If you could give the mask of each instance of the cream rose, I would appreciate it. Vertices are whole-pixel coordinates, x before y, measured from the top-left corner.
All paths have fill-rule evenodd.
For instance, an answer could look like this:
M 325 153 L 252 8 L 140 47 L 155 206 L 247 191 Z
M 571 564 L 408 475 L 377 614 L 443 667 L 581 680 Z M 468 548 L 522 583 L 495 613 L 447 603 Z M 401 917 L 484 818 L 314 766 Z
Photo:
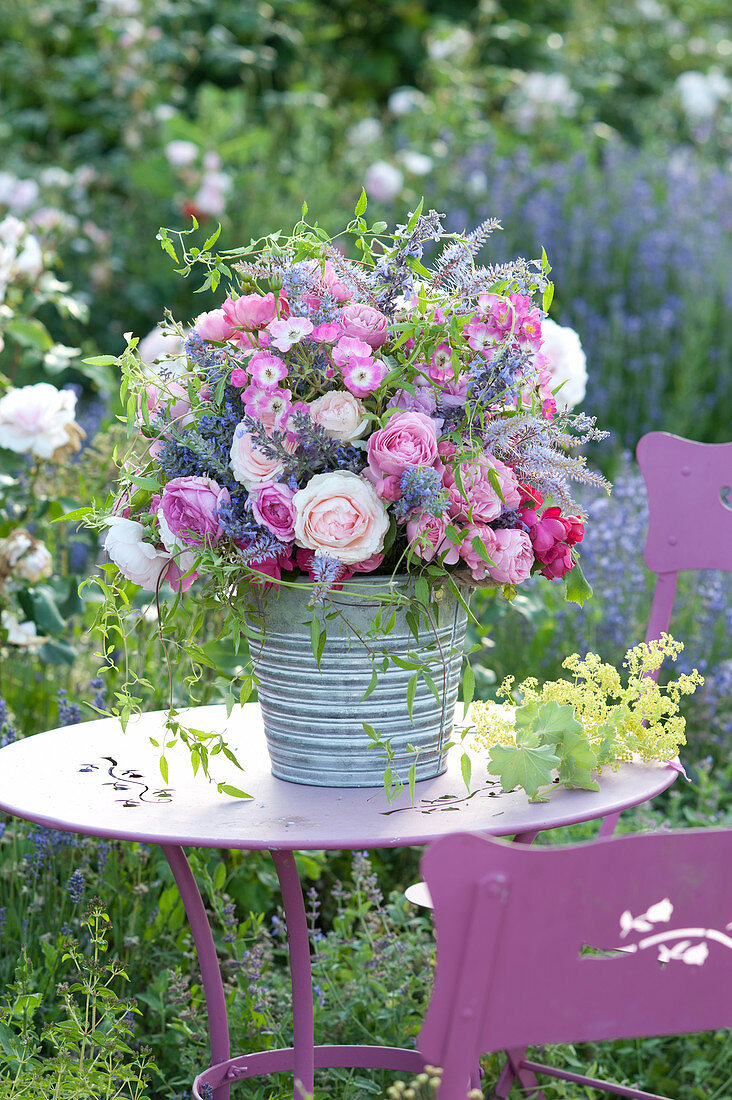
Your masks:
M 109 557 L 126 578 L 147 590 L 156 591 L 170 568 L 171 558 L 168 552 L 156 549 L 151 543 L 145 540 L 145 529 L 139 522 L 127 519 L 120 516 L 109 516 L 106 521 L 109 529 L 102 544 Z
M 368 420 L 364 406 L 354 395 L 347 391 L 333 390 L 320 397 L 309 405 L 309 413 L 312 420 L 323 427 L 328 434 L 344 443 L 348 443 L 363 436 L 368 428 Z
M 299 546 L 315 551 L 320 551 L 347 565 L 357 564 L 383 550 L 385 536 L 389 528 L 389 520 L 385 506 L 370 483 L 352 471 L 318 473 L 293 498 L 295 513 L 295 540 Z
M 280 475 L 283 469 L 283 462 L 278 459 L 267 458 L 260 448 L 256 447 L 253 437 L 240 426 L 235 431 L 230 454 L 230 467 L 236 480 L 250 490 L 261 483 L 281 480 Z M 284 447 L 289 453 L 293 453 L 296 447 L 296 441 L 284 440 Z
M 8 391 L 0 401 L 0 446 L 18 453 L 33 453 L 37 458 L 50 459 L 56 451 L 68 446 L 75 425 L 76 395 L 71 391 L 57 389 L 49 383 L 37 383 Z

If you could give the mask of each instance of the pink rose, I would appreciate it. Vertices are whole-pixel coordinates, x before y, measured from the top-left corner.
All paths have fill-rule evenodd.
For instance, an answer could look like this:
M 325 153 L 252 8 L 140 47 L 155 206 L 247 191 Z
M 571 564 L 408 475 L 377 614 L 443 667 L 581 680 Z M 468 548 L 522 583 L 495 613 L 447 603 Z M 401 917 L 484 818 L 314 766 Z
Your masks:
M 289 543 L 294 539 L 295 531 L 294 525 L 295 511 L 293 504 L 294 491 L 279 481 L 262 485 L 254 489 L 250 496 L 252 512 L 258 523 L 265 527 L 281 542 Z
M 236 480 L 250 490 L 259 483 L 276 481 L 283 470 L 283 462 L 279 459 L 266 457 L 262 450 L 256 447 L 253 437 L 240 426 L 235 431 L 230 454 L 230 466 Z M 293 453 L 297 445 L 295 441 L 285 440 L 284 445 L 288 453 Z
M 203 340 L 222 342 L 229 340 L 235 334 L 235 328 L 228 319 L 223 309 L 216 309 L 211 311 L 202 313 L 195 322 L 195 330 Z
M 567 530 L 558 507 L 554 506 L 545 509 L 540 517 L 533 511 L 533 523 L 527 514 L 525 520 L 529 525 L 529 535 L 536 559 L 543 563 L 553 561 L 556 554 L 554 549 L 556 544 L 566 542 Z
M 558 579 L 564 576 L 575 564 L 572 558 L 571 550 L 570 546 L 565 543 L 556 543 L 551 551 L 545 555 L 545 562 L 541 570 L 542 575 L 549 579 Z
M 286 315 L 287 309 L 287 301 L 286 296 L 279 292 L 279 299 L 277 304 L 274 294 L 270 292 L 266 295 L 253 294 L 247 295 L 234 299 L 230 297 L 224 303 L 222 311 L 226 319 L 233 328 L 250 331 L 264 327 L 278 316 L 278 303 L 280 316 Z
M 346 336 L 341 336 L 331 353 L 334 362 L 342 368 L 354 362 L 360 363 L 365 360 L 370 361 L 372 354 L 371 346 L 363 340 Z
M 368 558 L 354 564 L 352 568 L 354 573 L 367 573 L 375 571 L 382 563 L 385 555 L 381 551 L 373 554 Z
M 453 471 L 448 468 L 443 481 L 448 491 L 451 515 L 469 519 L 473 522 L 484 523 L 498 517 L 504 508 L 513 509 L 518 508 L 522 499 L 518 482 L 512 469 L 497 459 L 481 454 L 477 461 L 466 461 L 460 463 L 462 489 L 458 486 Z M 500 489 L 499 493 L 489 473 L 496 479 Z
M 420 412 L 395 413 L 384 428 L 377 430 L 368 440 L 367 452 L 369 467 L 380 479 L 392 474 L 401 475 L 409 466 L 433 466 L 438 456 L 436 427 L 431 418 Z
M 513 529 L 500 529 L 494 531 L 494 544 L 489 553 L 493 563 L 487 566 L 488 575 L 495 581 L 505 584 L 517 584 L 529 578 L 535 560 L 529 536 L 523 530 Z
M 345 302 L 351 298 L 351 294 L 344 283 L 340 281 L 331 261 L 326 261 L 323 266 L 316 260 L 304 261 L 303 268 L 317 278 L 319 283 L 336 301 Z M 316 308 L 320 305 L 322 298 L 317 292 L 307 294 L 305 298 L 306 303 L 312 308 Z
M 395 408 L 405 411 L 416 411 L 432 417 L 436 410 L 436 390 L 427 380 L 417 377 L 414 382 L 414 395 L 405 390 L 399 390 L 392 396 L 387 404 L 387 408 Z
M 468 567 L 474 580 L 484 580 L 488 573 L 490 564 L 479 550 L 484 549 L 486 555 L 492 560 L 495 547 L 495 537 L 497 532 L 485 524 L 477 524 L 473 523 L 468 526 L 466 535 L 459 548 L 459 554 Z
M 174 539 L 185 545 L 202 546 L 215 544 L 223 533 L 217 518 L 217 511 L 221 503 L 230 501 L 228 490 L 219 486 L 217 482 L 207 477 L 188 476 L 174 479 L 167 483 L 163 491 L 160 508 L 166 523 Z
M 190 401 L 187 388 L 176 381 L 169 381 L 162 386 L 152 383 L 146 387 L 147 406 L 150 413 L 155 415 L 165 410 L 171 422 L 183 427 L 193 422 L 194 418 L 191 414 Z
M 368 431 L 369 423 L 364 406 L 355 396 L 346 391 L 332 390 L 312 402 L 308 407 L 309 414 L 313 422 L 321 425 L 328 434 L 344 443 L 348 443 L 363 436 Z
M 455 564 L 460 558 L 459 548 L 453 544 L 446 532 L 448 521 L 443 517 L 436 517 L 423 513 L 416 517 L 407 521 L 406 530 L 410 548 L 417 556 L 426 561 L 431 561 L 437 556 L 444 555 L 443 563 L 448 564 Z
M 356 338 L 369 344 L 371 348 L 376 349 L 384 344 L 388 338 L 387 323 L 387 317 L 376 309 L 367 305 L 354 303 L 344 307 L 339 318 L 341 331 L 343 336 Z
M 307 549 L 318 550 L 348 565 L 359 563 L 382 551 L 389 524 L 386 508 L 371 484 L 363 478 L 349 471 L 337 471 L 314 475 L 304 488 L 295 493 L 293 501 L 296 512 L 295 537 L 298 544 Z

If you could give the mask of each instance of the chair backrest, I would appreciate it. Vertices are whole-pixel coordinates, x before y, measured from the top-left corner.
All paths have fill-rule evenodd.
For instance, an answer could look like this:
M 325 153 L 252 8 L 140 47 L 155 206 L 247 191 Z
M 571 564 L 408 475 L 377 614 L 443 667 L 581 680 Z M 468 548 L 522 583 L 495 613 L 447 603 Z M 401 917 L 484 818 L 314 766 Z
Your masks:
M 438 950 L 434 990 L 418 1044 L 425 1061 L 445 1067 L 440 1100 L 464 1100 L 468 1077 L 479 1053 L 559 1042 L 576 1042 L 679 1033 L 732 1026 L 732 830 L 691 830 L 683 832 L 609 838 L 578 846 L 538 849 L 470 834 L 458 834 L 435 841 L 422 858 L 422 871 L 433 901 Z
M 648 568 L 658 575 L 646 640 L 655 639 L 668 629 L 679 571 L 705 569 L 732 570 L 732 442 L 723 444 L 704 444 L 663 432 L 651 432 L 640 439 L 636 451 L 638 462 L 646 484 L 649 508 L 649 526 L 644 556 Z

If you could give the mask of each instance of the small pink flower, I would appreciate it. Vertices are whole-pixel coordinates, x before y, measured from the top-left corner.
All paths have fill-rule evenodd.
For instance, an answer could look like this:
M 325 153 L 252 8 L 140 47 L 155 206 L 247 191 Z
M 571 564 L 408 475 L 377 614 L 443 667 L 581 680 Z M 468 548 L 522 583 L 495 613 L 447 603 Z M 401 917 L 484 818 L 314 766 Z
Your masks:
M 259 419 L 270 432 L 273 428 L 281 429 L 285 424 L 292 408 L 291 393 L 290 389 L 280 389 L 260 390 L 252 383 L 244 392 L 242 398 L 245 402 L 245 414 Z
M 272 339 L 272 345 L 282 352 L 287 352 L 296 343 L 313 332 L 313 324 L 308 318 L 291 316 L 285 320 L 272 321 L 267 327 Z
M 150 413 L 155 416 L 165 409 L 166 418 L 179 427 L 186 426 L 193 422 L 194 418 L 191 412 L 191 406 L 187 388 L 174 381 L 169 381 L 159 385 L 152 383 L 146 387 L 147 406 Z
M 562 543 L 558 543 L 547 556 L 547 560 L 540 571 L 545 578 L 550 579 L 559 579 L 565 575 L 575 564 L 572 558 L 571 549 L 567 544 Z
M 340 329 L 344 336 L 359 339 L 369 344 L 371 348 L 376 349 L 383 345 L 388 338 L 387 319 L 380 311 L 370 306 L 363 304 L 354 303 L 344 307 L 339 318 Z
M 351 298 L 351 294 L 343 282 L 339 278 L 330 260 L 321 265 L 317 260 L 309 260 L 304 263 L 304 269 L 316 276 L 324 289 L 338 302 L 346 302 Z M 306 295 L 306 303 L 313 308 L 317 308 L 321 303 L 323 297 L 318 294 L 317 290 Z
M 265 527 L 281 542 L 290 543 L 294 538 L 295 509 L 292 503 L 294 492 L 288 485 L 279 482 L 258 485 L 250 494 L 252 512 L 258 523 Z
M 353 359 L 349 365 L 343 368 L 343 379 L 348 390 L 356 397 L 364 397 L 376 391 L 381 383 L 388 373 L 388 368 L 382 360 L 360 359 Z
M 202 313 L 195 322 L 195 330 L 203 340 L 222 342 L 229 340 L 235 333 L 235 328 L 226 316 L 223 309 L 216 309 L 209 312 Z
M 258 351 L 250 358 L 248 366 L 252 382 L 263 389 L 271 389 L 277 386 L 279 382 L 288 375 L 288 368 L 282 359 L 267 352 Z
M 514 312 L 511 303 L 505 298 L 493 293 L 485 293 L 478 296 L 478 306 L 484 315 L 486 328 L 489 333 L 493 335 L 496 341 L 501 342 L 512 329 Z
M 377 477 L 384 478 L 392 474 L 399 476 L 410 466 L 433 466 L 438 458 L 437 443 L 437 432 L 433 419 L 419 412 L 406 412 L 393 415 L 385 427 L 374 432 L 368 440 L 367 451 L 369 467 Z
M 455 377 L 455 371 L 452 360 L 452 349 L 448 343 L 442 342 L 437 347 L 430 359 L 427 373 L 432 381 L 438 383 L 444 383 Z
M 235 387 L 239 388 L 247 386 L 249 382 L 249 377 L 247 371 L 242 368 L 233 368 L 230 378 L 230 384 Z
M 355 360 L 359 361 L 368 360 L 372 358 L 372 349 L 370 345 L 362 340 L 350 337 L 341 337 L 331 352 L 334 363 L 343 369 Z
M 474 350 L 481 353 L 488 351 L 492 353 L 495 349 L 497 341 L 495 333 L 491 330 L 491 326 L 483 322 L 473 322 L 470 324 L 466 325 L 463 331 L 467 336 L 469 346 Z
M 320 343 L 335 343 L 342 335 L 340 327 L 337 323 L 324 323 L 314 328 L 311 334 L 312 339 Z

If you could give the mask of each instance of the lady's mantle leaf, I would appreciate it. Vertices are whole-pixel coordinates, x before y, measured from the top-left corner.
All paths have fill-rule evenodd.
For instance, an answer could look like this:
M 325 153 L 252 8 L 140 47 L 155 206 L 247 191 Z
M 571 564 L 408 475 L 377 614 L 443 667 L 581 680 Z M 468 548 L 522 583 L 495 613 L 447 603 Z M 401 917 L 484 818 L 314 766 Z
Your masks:
M 520 785 L 532 800 L 536 798 L 539 788 L 552 783 L 554 769 L 559 767 L 560 762 L 551 745 L 534 746 L 518 744 L 514 745 L 496 745 L 491 750 L 489 758 L 489 769 L 491 774 L 498 776 L 503 789 L 508 792 Z

